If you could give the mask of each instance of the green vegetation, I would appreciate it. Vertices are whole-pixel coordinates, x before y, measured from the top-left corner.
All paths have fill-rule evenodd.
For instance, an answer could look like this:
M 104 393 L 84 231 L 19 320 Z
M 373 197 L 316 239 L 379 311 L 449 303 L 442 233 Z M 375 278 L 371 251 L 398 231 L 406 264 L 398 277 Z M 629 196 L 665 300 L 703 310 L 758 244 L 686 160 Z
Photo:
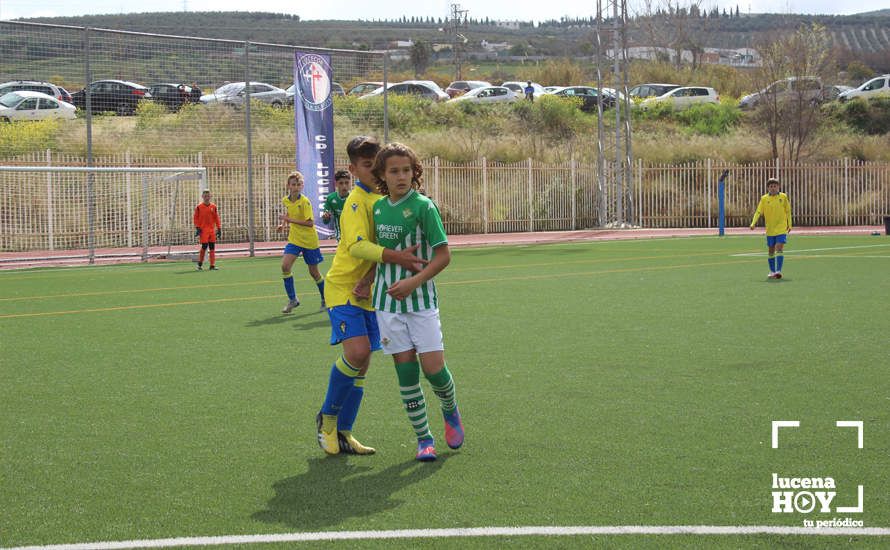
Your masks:
M 48 120 L 33 122 L 22 122 L 10 123 L 0 121 L 0 151 L 3 156 L 11 156 L 23 154 L 35 151 L 41 151 L 55 148 L 58 142 L 59 131 L 66 121 Z
M 886 313 L 888 247 L 878 238 L 795 236 L 786 251 L 785 280 L 768 283 L 766 257 L 734 255 L 764 252 L 763 236 L 645 240 L 454 251 L 451 265 L 438 278 L 447 352 L 467 430 L 465 448 L 451 452 L 440 442 L 438 463 L 418 465 L 389 357 L 374 354 L 356 432 L 379 451 L 374 457 L 324 457 L 315 442 L 315 418 L 337 350 L 328 345 L 330 329 L 311 280 L 301 271 L 296 287 L 304 303 L 291 317 L 277 313 L 284 301 L 278 258 L 221 260 L 219 272 L 196 272 L 190 262 L 0 272 L 0 328 L 4 341 L 0 398 L 9 414 L 0 415 L 2 435 L 0 510 L 4 547 L 191 536 L 386 529 L 544 525 L 801 525 L 802 518 L 831 519 L 831 515 L 772 514 L 771 475 L 832 477 L 838 485 L 834 505 L 855 506 L 857 483 L 865 486 L 864 514 L 852 514 L 867 527 L 887 527 L 890 446 L 886 342 L 890 321 Z M 478 538 L 426 543 L 451 548 L 606 546 L 624 548 L 887 547 L 887 537 L 639 537 L 617 537 Z M 801 429 L 783 431 L 781 449 L 770 449 L 770 421 L 800 419 Z M 864 420 L 864 450 L 856 449 L 855 431 L 834 429 L 835 420 Z M 425 385 L 434 435 L 443 440 L 435 397 Z M 367 544 L 375 548 L 417 548 L 418 540 L 394 540 Z
M 865 99 L 857 98 L 842 104 L 832 104 L 829 108 L 829 114 L 858 131 L 868 135 L 890 134 L 890 97 Z

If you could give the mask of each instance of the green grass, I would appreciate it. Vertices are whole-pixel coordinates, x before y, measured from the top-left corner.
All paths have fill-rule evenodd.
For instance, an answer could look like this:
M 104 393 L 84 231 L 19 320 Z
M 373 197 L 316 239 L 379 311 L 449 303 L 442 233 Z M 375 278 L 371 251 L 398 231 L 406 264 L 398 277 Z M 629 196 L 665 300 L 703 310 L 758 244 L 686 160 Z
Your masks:
M 430 417 L 442 459 L 433 464 L 415 464 L 412 433 L 402 410 L 389 358 L 374 356 L 356 434 L 379 450 L 375 457 L 324 457 L 315 442 L 314 421 L 337 349 L 328 346 L 328 318 L 317 310 L 318 296 L 303 268 L 296 269 L 302 305 L 290 317 L 277 313 L 284 302 L 277 259 L 221 259 L 219 272 L 195 272 L 188 262 L 0 272 L 0 434 L 0 546 L 197 536 L 318 531 L 542 525 L 802 525 L 803 518 L 828 519 L 844 514 L 771 514 L 771 475 L 835 478 L 839 488 L 834 505 L 855 506 L 855 485 L 865 485 L 864 514 L 847 514 L 871 527 L 890 527 L 890 382 L 886 372 L 890 285 L 890 243 L 882 237 L 792 237 L 782 281 L 767 281 L 765 258 L 733 254 L 763 252 L 763 237 L 671 239 L 455 250 L 452 264 L 439 278 L 447 361 L 453 372 L 467 431 L 466 448 L 453 452 L 444 447 L 441 416 Z M 596 544 L 630 548 L 887 546 L 887 538 L 625 536 L 613 537 L 512 537 L 497 544 L 518 547 L 573 547 Z M 770 420 L 801 420 L 801 429 L 783 431 L 780 449 L 770 449 Z M 834 428 L 835 420 L 864 420 L 865 449 L 856 449 L 854 430 Z M 494 539 L 436 540 L 436 547 L 492 546 Z M 366 547 L 416 547 L 418 540 L 367 542 Z

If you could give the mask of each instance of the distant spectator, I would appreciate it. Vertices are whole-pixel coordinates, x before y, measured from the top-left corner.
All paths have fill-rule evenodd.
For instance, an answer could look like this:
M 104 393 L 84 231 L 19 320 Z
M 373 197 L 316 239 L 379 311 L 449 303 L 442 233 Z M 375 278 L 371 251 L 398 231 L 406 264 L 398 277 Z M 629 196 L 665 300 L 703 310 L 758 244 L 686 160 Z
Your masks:
M 534 99 L 534 88 L 532 85 L 531 81 L 527 81 L 527 85 L 524 89 L 525 99 L 529 101 L 533 101 Z

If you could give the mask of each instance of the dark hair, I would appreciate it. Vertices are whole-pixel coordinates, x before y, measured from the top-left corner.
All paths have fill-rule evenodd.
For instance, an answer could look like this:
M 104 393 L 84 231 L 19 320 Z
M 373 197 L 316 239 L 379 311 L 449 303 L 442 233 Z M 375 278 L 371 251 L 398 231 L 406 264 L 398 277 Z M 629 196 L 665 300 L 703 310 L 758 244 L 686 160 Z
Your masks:
M 774 178 L 769 178 L 767 181 L 767 186 L 771 185 L 769 184 L 774 184 L 779 185 L 780 183 L 778 179 L 779 178 Z
M 355 163 L 360 159 L 374 159 L 381 148 L 379 141 L 376 138 L 368 136 L 358 136 L 351 139 L 347 145 L 347 154 L 351 163 Z
M 345 178 L 350 178 L 351 180 L 351 174 L 346 170 L 339 170 L 335 172 L 334 177 L 335 181 L 338 180 Z
M 386 162 L 390 158 L 396 156 L 403 156 L 409 158 L 413 167 L 412 187 L 417 190 L 422 184 L 423 167 L 420 163 L 416 154 L 409 146 L 400 143 L 394 142 L 383 147 L 377 155 L 371 171 L 377 180 L 377 187 L 380 194 L 389 195 L 388 187 L 384 179 Z

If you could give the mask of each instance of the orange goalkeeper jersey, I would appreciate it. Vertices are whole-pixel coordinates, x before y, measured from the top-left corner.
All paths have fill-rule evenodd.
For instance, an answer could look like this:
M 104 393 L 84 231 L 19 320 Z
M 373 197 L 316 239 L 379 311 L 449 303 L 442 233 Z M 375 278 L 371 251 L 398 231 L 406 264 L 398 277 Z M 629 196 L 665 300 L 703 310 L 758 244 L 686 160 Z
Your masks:
M 215 203 L 211 202 L 208 206 L 202 202 L 198 204 L 195 210 L 193 219 L 195 227 L 204 230 L 214 231 L 216 227 L 221 227 L 220 218 Z

